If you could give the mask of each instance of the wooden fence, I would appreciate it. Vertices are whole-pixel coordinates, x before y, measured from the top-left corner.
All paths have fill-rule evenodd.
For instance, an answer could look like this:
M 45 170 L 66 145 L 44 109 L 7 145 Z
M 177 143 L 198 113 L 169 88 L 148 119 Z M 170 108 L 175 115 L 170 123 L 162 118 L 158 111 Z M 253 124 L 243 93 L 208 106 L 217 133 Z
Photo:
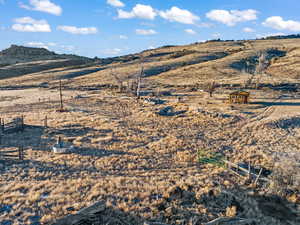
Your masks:
M 19 146 L 17 149 L 1 150 L 0 151 L 0 160 L 3 159 L 8 160 L 6 159 L 15 160 L 24 160 L 25 156 L 24 150 L 23 146 Z
M 23 132 L 25 128 L 24 120 L 24 116 L 20 116 L 22 117 L 17 117 L 12 119 L 10 123 L 5 123 L 5 120 L 2 118 L 0 118 L 0 144 L 4 143 L 5 138 L 4 134 L 7 134 L 19 132 Z M 24 146 L 20 146 L 16 148 L 3 150 L 0 147 L 0 160 L 24 160 L 25 155 L 24 152 Z

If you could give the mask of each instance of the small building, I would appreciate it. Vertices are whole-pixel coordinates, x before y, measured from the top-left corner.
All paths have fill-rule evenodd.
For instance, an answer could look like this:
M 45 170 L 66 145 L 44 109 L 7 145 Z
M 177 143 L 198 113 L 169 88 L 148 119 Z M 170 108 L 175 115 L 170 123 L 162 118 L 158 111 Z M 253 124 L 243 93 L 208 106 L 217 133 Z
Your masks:
M 250 93 L 245 91 L 234 91 L 236 92 L 232 92 L 229 96 L 229 102 L 233 104 L 235 103 L 242 104 L 248 104 L 249 102 Z

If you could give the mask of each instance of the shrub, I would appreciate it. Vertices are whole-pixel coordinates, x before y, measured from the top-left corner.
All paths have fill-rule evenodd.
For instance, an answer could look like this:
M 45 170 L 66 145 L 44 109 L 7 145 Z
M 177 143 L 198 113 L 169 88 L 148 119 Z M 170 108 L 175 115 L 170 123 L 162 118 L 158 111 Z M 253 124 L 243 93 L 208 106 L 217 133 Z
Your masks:
M 285 197 L 288 195 L 295 193 L 300 193 L 300 166 L 295 159 L 286 159 L 288 158 L 276 163 L 275 164 L 272 174 L 270 177 L 269 191 L 274 194 L 281 195 L 279 196 Z
M 224 156 L 220 153 L 210 152 L 210 151 L 203 149 L 199 149 L 197 153 L 198 161 L 200 164 L 211 164 L 221 167 L 225 166 L 224 165 L 224 160 L 223 162 Z

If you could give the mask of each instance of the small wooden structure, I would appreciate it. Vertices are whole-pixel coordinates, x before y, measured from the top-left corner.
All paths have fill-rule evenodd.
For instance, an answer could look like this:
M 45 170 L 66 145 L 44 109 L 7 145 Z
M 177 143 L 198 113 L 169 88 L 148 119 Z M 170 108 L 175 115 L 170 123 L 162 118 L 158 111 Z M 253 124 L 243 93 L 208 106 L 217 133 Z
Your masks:
M 229 96 L 229 102 L 232 104 L 236 103 L 241 104 L 248 104 L 249 102 L 250 93 L 245 91 L 234 91 L 236 92 L 232 92 Z

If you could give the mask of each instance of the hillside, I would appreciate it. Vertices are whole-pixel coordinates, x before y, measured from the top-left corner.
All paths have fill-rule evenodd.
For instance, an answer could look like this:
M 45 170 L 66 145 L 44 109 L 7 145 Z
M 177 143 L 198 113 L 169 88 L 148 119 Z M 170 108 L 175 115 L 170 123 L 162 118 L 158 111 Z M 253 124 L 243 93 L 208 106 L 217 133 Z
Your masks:
M 197 83 L 204 83 L 211 80 L 223 83 L 230 82 L 238 83 L 242 82 L 250 76 L 249 71 L 250 73 L 258 62 L 258 57 L 261 52 L 265 52 L 269 61 L 268 67 L 266 71 L 270 76 L 262 78 L 274 83 L 283 79 L 287 82 L 291 79 L 297 79 L 300 74 L 300 64 L 299 60 L 300 52 L 300 45 L 297 39 L 283 39 L 281 40 L 234 41 L 225 42 L 221 41 L 194 44 L 183 46 L 168 46 L 143 52 L 145 72 L 146 80 L 165 84 L 180 85 L 191 85 Z M 95 66 L 83 68 L 82 70 L 97 71 L 93 73 L 79 73 L 73 77 L 73 82 L 87 85 L 91 85 L 97 82 L 104 84 L 116 82 L 111 76 L 111 68 L 124 81 L 132 80 L 140 70 L 140 53 L 127 56 L 105 59 L 101 59 L 100 66 Z M 60 76 L 62 72 L 55 72 L 51 71 L 51 76 Z
M 88 58 L 71 55 L 59 55 L 44 49 L 13 46 L 6 50 L 0 52 L 0 64 L 14 64 L 0 68 L 0 77 L 5 78 L 32 73 L 36 73 L 44 70 L 43 74 L 47 74 L 47 70 L 58 68 L 66 68 L 75 69 L 79 65 L 78 71 L 84 71 L 71 77 L 77 82 L 87 82 L 91 84 L 101 77 L 97 82 L 106 83 L 112 83 L 111 74 L 111 68 L 124 81 L 132 79 L 136 75 L 140 69 L 140 56 L 143 54 L 145 70 L 145 76 L 147 80 L 161 83 L 170 84 L 190 85 L 196 82 L 202 83 L 210 80 L 214 80 L 220 82 L 240 82 L 247 79 L 247 75 L 252 72 L 258 62 L 259 53 L 265 53 L 269 62 L 266 72 L 275 83 L 278 78 L 287 80 L 292 79 L 297 79 L 300 75 L 300 64 L 299 60 L 300 52 L 300 45 L 298 39 L 294 37 L 289 39 L 281 36 L 274 40 L 272 39 L 241 41 L 209 41 L 205 43 L 196 43 L 184 46 L 166 46 L 159 48 L 145 51 L 141 53 L 134 54 L 117 57 L 92 60 Z M 59 70 L 51 71 L 51 76 L 60 76 L 63 70 Z

